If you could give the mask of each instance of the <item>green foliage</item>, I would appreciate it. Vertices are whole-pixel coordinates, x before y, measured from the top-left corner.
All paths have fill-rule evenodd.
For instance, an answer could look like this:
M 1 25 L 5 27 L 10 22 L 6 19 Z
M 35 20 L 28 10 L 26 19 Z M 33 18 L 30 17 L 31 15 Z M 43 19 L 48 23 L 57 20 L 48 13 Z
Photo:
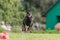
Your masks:
M 13 26 L 12 31 L 12 32 L 17 33 L 21 32 L 20 31 L 18 26 Z
M 40 0 L 22 0 L 24 1 L 20 0 L 0 0 L 0 21 L 4 20 L 6 23 L 7 26 L 9 24 L 13 26 L 16 25 L 21 25 L 22 24 L 22 20 L 23 20 L 25 15 L 25 11 L 30 9 L 34 12 L 33 13 L 34 18 L 38 17 L 38 18 L 41 17 L 40 12 L 41 14 L 40 7 L 41 9 L 40 4 Z M 38 5 L 39 7 L 38 6 L 39 9 L 38 11 L 36 8 Z M 47 0 L 46 2 L 48 2 Z M 38 15 L 38 16 L 37 17 L 37 15 Z M 35 20 L 36 19 L 34 19 L 34 20 Z
M 19 32 L 18 29 L 15 28 L 11 31 L 15 33 Z
M 0 24 L 0 32 L 3 32 L 4 31 L 1 26 Z
M 9 24 L 13 26 L 14 25 L 19 25 L 23 22 L 21 22 L 25 14 L 24 15 L 24 10 L 23 12 L 18 9 L 21 8 L 22 4 L 21 6 L 20 0 L 0 0 L 0 21 L 4 20 L 8 26 L 8 24 Z

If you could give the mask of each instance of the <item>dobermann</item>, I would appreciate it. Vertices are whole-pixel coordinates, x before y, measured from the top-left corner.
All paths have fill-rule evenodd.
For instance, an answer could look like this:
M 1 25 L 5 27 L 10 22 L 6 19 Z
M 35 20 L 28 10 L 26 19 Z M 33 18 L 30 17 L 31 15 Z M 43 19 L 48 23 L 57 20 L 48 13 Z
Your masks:
M 26 27 L 24 26 L 29 26 L 27 30 L 27 31 L 32 32 L 32 24 L 33 26 L 32 17 L 32 12 L 31 11 L 27 11 L 27 13 L 23 21 L 22 31 L 25 32 L 26 32 Z

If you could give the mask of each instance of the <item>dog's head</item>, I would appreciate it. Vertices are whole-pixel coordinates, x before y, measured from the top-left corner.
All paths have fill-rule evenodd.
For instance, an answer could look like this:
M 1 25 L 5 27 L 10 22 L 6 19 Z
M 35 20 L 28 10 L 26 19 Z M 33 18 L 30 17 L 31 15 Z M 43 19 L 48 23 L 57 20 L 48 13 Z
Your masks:
M 27 11 L 26 17 L 27 16 L 29 16 L 27 17 L 32 16 L 32 12 L 31 11 Z

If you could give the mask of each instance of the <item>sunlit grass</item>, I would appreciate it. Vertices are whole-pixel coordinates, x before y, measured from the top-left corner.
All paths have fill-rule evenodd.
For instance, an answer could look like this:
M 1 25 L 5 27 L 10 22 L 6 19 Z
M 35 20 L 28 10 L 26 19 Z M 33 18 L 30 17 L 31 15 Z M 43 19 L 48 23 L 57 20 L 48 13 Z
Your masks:
M 29 33 L 9 33 L 10 37 L 10 40 L 60 40 L 60 34 L 41 34 Z

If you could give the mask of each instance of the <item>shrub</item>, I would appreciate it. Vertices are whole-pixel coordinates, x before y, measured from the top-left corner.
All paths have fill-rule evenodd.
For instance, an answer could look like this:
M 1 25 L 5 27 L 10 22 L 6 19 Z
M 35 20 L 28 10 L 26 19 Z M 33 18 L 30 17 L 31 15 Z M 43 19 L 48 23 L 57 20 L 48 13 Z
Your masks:
M 0 24 L 0 32 L 3 32 L 4 31 L 1 26 Z
M 17 28 L 13 28 L 12 32 L 17 33 L 19 32 Z

